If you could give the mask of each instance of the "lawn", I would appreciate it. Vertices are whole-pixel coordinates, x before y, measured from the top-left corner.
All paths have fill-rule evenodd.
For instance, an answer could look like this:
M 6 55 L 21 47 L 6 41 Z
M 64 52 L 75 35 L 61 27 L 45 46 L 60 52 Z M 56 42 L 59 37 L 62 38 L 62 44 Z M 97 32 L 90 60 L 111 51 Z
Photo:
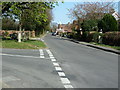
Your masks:
M 2 48 L 8 48 L 21 49 L 35 49 L 46 48 L 46 46 L 42 41 L 32 40 L 28 40 L 20 43 L 15 40 L 2 40 L 1 43 L 2 41 L 2 46 L 0 46 Z

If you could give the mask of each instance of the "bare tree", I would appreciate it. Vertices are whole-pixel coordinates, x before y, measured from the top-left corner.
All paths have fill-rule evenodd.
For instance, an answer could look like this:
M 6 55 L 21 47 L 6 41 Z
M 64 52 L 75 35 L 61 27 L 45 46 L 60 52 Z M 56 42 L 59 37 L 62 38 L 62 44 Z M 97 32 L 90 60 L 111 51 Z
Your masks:
M 114 12 L 113 6 L 114 6 L 113 2 L 84 2 L 83 4 L 79 3 L 78 3 L 73 7 L 75 8 L 68 9 L 69 11 L 69 16 L 78 20 L 83 19 L 98 19 L 102 18 L 105 13 L 110 13 L 110 14 Z

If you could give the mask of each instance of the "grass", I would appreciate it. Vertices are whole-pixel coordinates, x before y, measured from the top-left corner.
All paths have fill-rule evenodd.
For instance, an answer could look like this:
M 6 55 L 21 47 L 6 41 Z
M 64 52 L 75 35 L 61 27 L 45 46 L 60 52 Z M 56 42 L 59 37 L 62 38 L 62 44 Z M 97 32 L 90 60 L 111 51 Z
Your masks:
M 2 48 L 8 48 L 21 49 L 35 49 L 46 48 L 46 46 L 42 41 L 32 40 L 28 40 L 24 42 L 22 42 L 20 43 L 15 40 L 1 40 L 2 46 L 0 46 Z
M 91 44 L 95 44 L 96 45 L 105 47 L 114 49 L 119 50 L 120 50 L 120 47 L 118 46 L 112 46 L 103 44 L 99 44 L 94 42 L 90 42 Z

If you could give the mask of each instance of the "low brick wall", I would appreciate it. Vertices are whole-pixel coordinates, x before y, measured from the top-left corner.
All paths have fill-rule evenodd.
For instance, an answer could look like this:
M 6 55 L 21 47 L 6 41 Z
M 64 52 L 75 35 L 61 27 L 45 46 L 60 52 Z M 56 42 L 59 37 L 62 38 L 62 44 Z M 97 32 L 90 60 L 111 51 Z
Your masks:
M 0 35 L 1 35 L 6 32 L 10 33 L 9 34 L 9 35 L 15 33 L 20 33 L 18 32 L 25 33 L 29 33 L 30 37 L 35 37 L 35 31 L 22 31 L 10 30 L 0 30 Z

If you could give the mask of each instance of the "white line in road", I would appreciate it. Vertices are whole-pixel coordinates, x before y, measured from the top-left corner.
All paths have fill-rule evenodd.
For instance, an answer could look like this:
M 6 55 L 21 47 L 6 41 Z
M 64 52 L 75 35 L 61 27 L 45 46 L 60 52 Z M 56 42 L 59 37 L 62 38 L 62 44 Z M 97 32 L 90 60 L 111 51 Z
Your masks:
M 56 71 L 62 71 L 62 68 L 60 67 L 55 67 Z
M 52 56 L 51 55 L 50 59 L 54 59 L 56 57 Z
M 51 57 L 53 57 L 53 55 L 51 54 L 48 55 Z
M 59 64 L 55 62 L 53 62 L 54 67 L 55 66 L 59 66 Z
M 42 49 L 39 49 L 40 54 L 40 58 L 45 58 L 44 55 L 44 53 Z
M 59 64 L 57 63 L 55 58 L 51 52 L 51 51 L 47 49 L 48 50 L 46 50 L 51 60 L 52 61 L 56 71 L 57 71 L 61 81 L 63 84 L 65 88 L 73 88 L 73 87 L 70 82 L 68 78 L 66 78 L 66 76 Z M 67 84 L 67 85 L 66 86 L 66 84 Z
M 42 49 L 39 49 L 40 55 L 40 56 L 44 55 L 44 53 Z
M 58 75 L 61 76 L 65 76 L 65 73 L 63 72 L 58 72 Z
M 73 86 L 71 85 L 64 85 L 65 88 L 73 88 Z
M 70 84 L 70 80 L 69 82 L 68 78 L 60 78 L 63 84 Z
M 55 62 L 57 60 L 55 59 L 51 59 L 51 61 Z
M 44 56 L 40 56 L 40 58 L 46 58 Z
M 16 57 L 20 57 L 33 58 L 40 58 L 40 57 L 28 56 L 18 55 L 6 54 L 1 53 L 3 54 L 1 54 L 0 52 L 0 55 L 9 56 Z

